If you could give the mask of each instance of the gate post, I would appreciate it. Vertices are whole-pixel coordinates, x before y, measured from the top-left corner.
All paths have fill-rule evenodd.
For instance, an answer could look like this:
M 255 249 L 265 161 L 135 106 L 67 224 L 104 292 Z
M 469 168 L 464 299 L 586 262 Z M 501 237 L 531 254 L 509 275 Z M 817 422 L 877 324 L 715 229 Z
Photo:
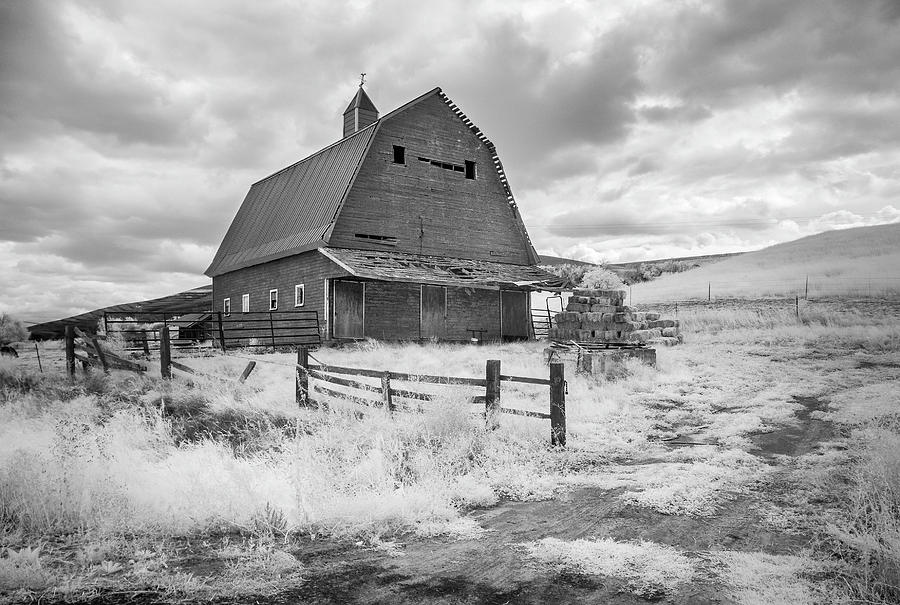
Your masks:
M 486 425 L 487 429 L 492 430 L 498 428 L 500 423 L 500 382 L 501 364 L 500 360 L 487 360 L 486 367 L 485 410 Z
M 296 402 L 299 407 L 309 407 L 308 378 L 308 349 L 302 346 L 297 349 L 297 368 L 295 369 L 296 377 L 295 392 Z

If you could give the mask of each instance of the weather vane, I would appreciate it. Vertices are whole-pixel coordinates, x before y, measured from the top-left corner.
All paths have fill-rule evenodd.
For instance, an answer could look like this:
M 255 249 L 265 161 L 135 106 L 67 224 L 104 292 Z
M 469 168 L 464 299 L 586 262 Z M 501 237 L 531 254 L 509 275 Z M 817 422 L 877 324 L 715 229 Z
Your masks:
M 359 87 L 362 88 L 365 83 L 366 72 L 363 72 L 360 74 L 361 76 Z

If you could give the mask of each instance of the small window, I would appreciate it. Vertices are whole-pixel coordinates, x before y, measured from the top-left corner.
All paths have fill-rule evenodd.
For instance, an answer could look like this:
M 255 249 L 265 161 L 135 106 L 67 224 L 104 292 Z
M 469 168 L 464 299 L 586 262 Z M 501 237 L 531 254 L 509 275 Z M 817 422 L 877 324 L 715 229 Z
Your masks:
M 250 304 L 249 299 L 249 294 L 246 293 L 242 295 L 242 312 L 244 313 L 248 313 L 250 309 L 249 308 Z
M 467 179 L 474 180 L 476 177 L 476 166 L 475 162 L 471 161 L 465 161 L 465 178 Z
M 230 315 L 231 311 L 231 307 L 230 298 L 224 298 L 223 303 L 223 313 L 226 315 Z
M 393 162 L 397 164 L 405 164 L 405 147 L 396 145 L 393 145 Z
M 305 288 L 304 284 L 295 285 L 295 302 L 294 306 L 299 307 L 303 306 L 305 301 Z
M 269 310 L 277 310 L 278 304 L 278 289 L 271 289 L 269 292 Z

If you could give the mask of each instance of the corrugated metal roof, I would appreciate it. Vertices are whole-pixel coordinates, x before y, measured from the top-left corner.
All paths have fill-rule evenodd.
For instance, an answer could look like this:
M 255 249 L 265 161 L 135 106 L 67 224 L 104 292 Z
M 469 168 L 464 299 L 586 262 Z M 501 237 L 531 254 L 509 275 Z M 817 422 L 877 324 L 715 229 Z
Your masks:
M 516 265 L 496 262 L 394 252 L 325 247 L 319 249 L 321 253 L 356 277 L 379 280 L 496 289 L 500 287 L 544 286 L 553 287 L 560 285 L 566 280 L 532 265 Z
M 33 338 L 62 338 L 66 325 L 73 325 L 92 333 L 96 331 L 98 321 L 102 321 L 104 313 L 121 317 L 137 313 L 165 313 L 169 314 L 190 313 L 198 313 L 208 311 L 212 308 L 212 286 L 208 285 L 161 298 L 110 306 L 67 318 L 38 324 L 27 327 Z
M 309 250 L 325 244 L 325 237 L 333 222 L 344 198 L 373 138 L 378 124 L 374 124 L 256 183 L 252 186 L 227 232 L 206 274 L 212 276 Z

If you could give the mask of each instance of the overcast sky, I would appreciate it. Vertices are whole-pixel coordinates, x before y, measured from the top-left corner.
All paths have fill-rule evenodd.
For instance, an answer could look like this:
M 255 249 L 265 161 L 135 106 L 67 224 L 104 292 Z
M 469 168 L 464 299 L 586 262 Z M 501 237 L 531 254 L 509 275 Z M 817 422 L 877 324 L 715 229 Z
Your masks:
M 437 85 L 496 143 L 533 242 L 540 253 L 614 262 L 753 249 L 832 228 L 900 221 L 900 0 L 675 2 L 480 2 L 167 0 L 91 2 L 4 0 L 0 2 L 0 309 L 36 322 L 107 305 L 163 295 L 208 283 L 203 273 L 251 183 L 339 139 L 342 113 L 365 70 L 368 93 L 383 114 Z

